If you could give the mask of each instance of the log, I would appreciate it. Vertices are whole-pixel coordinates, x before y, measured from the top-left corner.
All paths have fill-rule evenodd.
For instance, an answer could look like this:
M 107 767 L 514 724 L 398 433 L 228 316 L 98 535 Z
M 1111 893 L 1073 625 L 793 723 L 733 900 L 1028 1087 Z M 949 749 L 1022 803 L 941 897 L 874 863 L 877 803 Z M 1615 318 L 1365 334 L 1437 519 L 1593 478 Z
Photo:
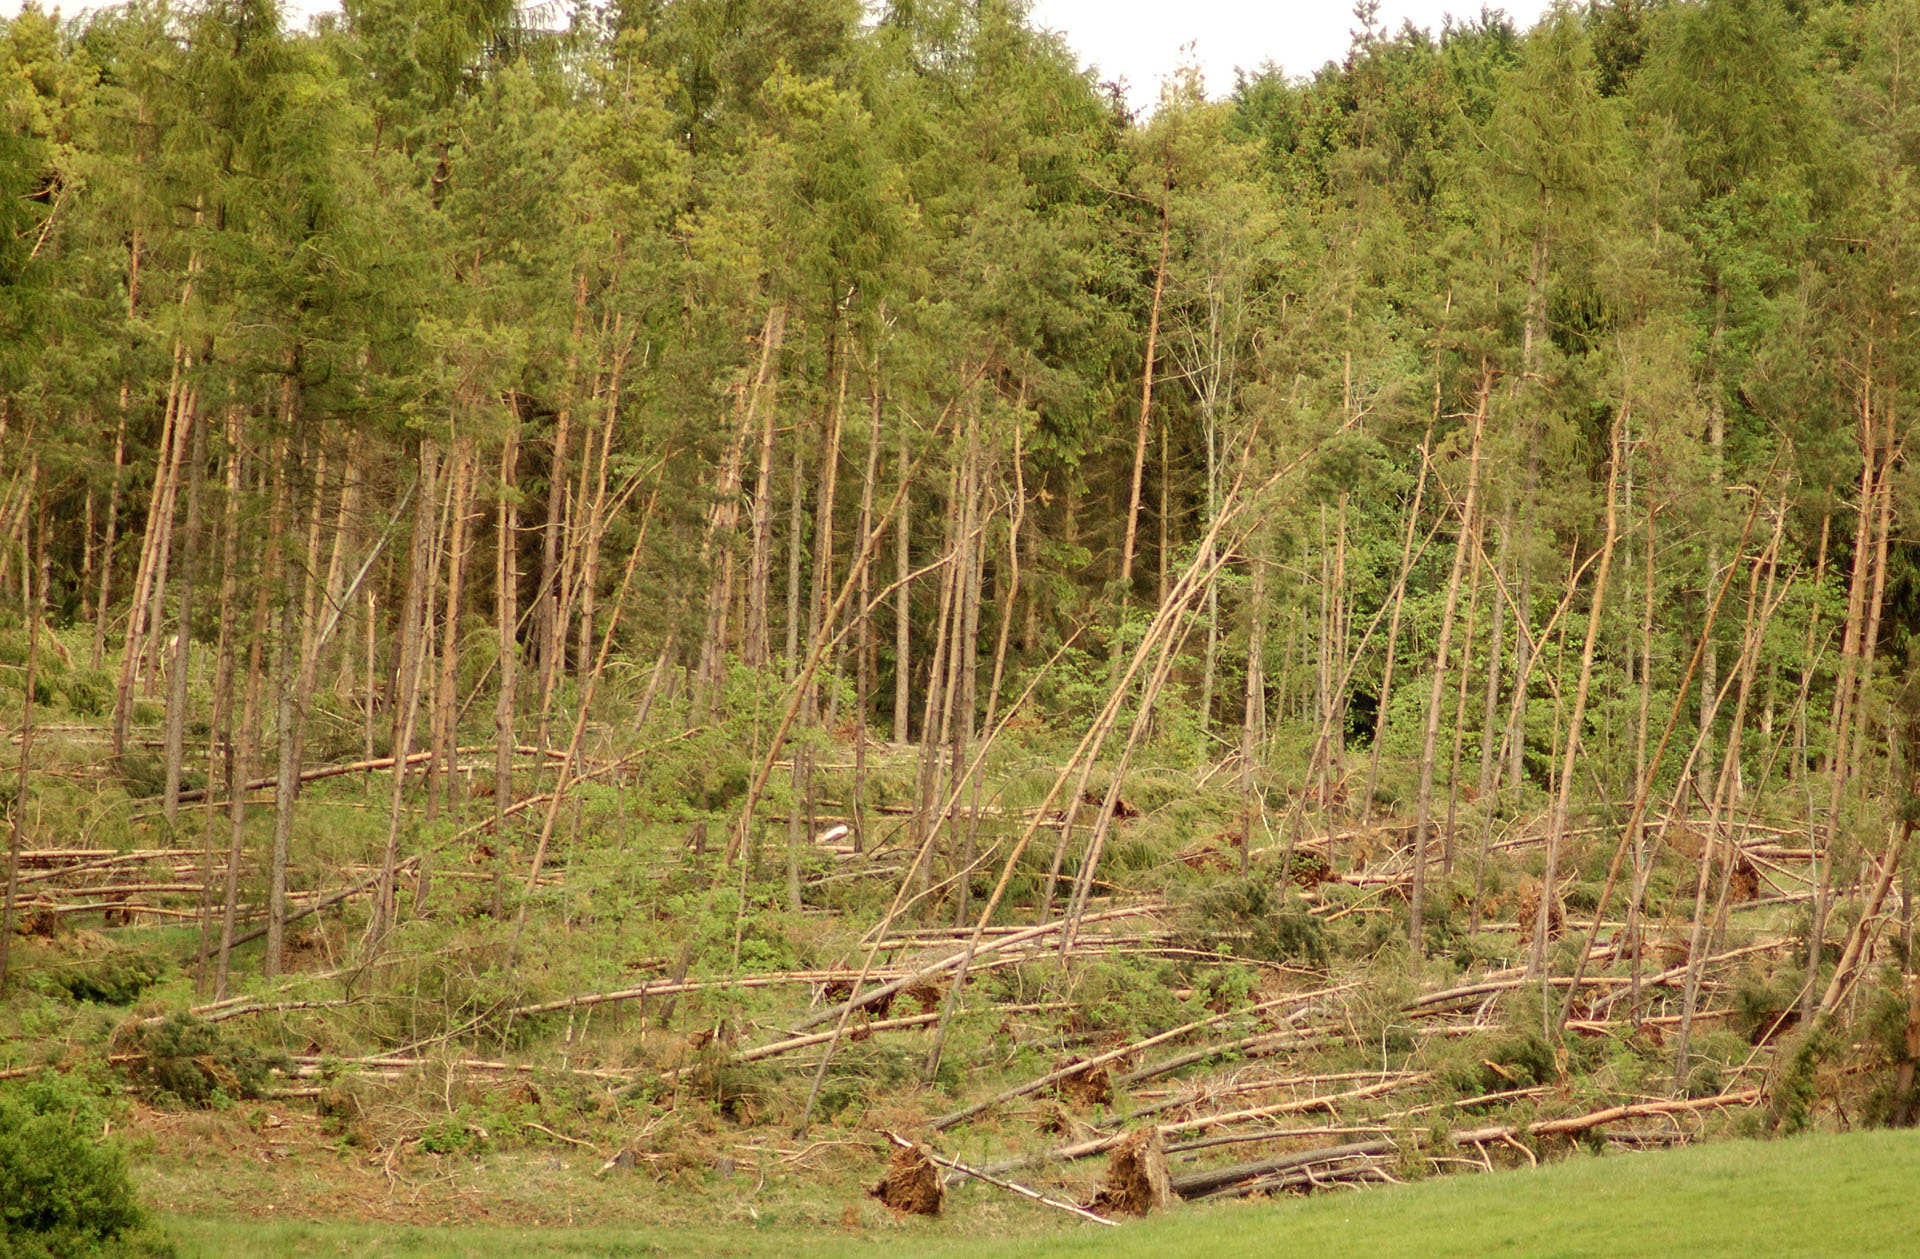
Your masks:
M 929 1126 L 936 1131 L 943 1130 L 1004 1102 L 1039 1091 L 1068 1077 L 1092 1070 L 1138 1052 L 1235 1018 L 1258 1014 L 1303 999 L 1296 994 L 1188 1023 L 1086 1060 L 1073 1063 L 933 1120 Z M 1306 1005 L 1292 1017 L 1300 1017 L 1312 1009 L 1314 1001 L 1328 994 L 1323 992 L 1306 999 Z M 986 953 L 988 945 L 979 950 Z
M 1757 1088 L 1696 1099 L 1624 1104 L 1570 1117 L 1537 1121 L 1522 1127 L 1497 1125 L 1451 1133 L 1447 1141 L 1456 1146 L 1512 1141 L 1523 1135 L 1542 1136 L 1573 1135 L 1628 1118 L 1677 1114 L 1756 1104 L 1762 1095 Z M 1399 1148 L 1392 1138 L 1379 1138 L 1202 1170 L 1172 1178 L 1172 1189 L 1185 1200 L 1214 1196 L 1279 1174 L 1352 1158 L 1383 1155 Z
M 934 1153 L 929 1147 L 911 1142 L 892 1132 L 887 1132 L 888 1139 L 903 1151 L 923 1150 L 930 1162 L 1018 1195 L 1100 1225 L 1112 1227 L 1114 1222 L 1076 1205 L 1041 1193 L 1028 1187 L 1003 1179 L 955 1160 Z
M 1370 1140 L 1299 1152 L 1193 1172 L 1171 1178 L 1171 1189 L 1183 1199 L 1191 1200 L 1215 1195 L 1245 1181 L 1328 1162 L 1394 1152 L 1399 1147 L 1391 1137 Z

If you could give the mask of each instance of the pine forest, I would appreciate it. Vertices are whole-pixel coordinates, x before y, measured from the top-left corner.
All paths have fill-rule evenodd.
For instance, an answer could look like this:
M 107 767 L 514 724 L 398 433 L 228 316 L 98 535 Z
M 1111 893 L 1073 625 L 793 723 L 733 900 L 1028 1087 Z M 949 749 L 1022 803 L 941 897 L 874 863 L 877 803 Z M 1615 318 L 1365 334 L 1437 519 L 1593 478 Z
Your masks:
M 141 0 L 64 15 L 31 2 L 0 26 L 0 721 L 7 855 L 0 977 L 0 1171 L 49 1159 L 65 1178 L 37 1216 L 0 1206 L 0 1253 L 167 1253 L 169 1220 L 272 1215 L 396 1224 L 788 1225 L 878 1236 L 1073 1231 L 1202 1199 L 1335 1191 L 1616 1150 L 1919 1120 L 1920 472 L 1905 459 L 1920 396 L 1920 0 L 1562 0 L 1527 28 L 1494 11 L 1394 30 L 1361 0 L 1348 53 L 1312 74 L 1178 72 L 1138 111 L 1015 0 L 360 0 L 311 20 L 270 0 Z

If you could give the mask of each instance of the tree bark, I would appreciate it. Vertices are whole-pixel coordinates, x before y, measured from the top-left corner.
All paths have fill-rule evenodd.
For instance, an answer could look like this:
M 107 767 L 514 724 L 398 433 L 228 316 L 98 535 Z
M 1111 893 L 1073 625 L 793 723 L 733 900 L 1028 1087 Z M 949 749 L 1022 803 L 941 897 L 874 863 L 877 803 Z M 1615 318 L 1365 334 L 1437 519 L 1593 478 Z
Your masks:
M 201 522 L 201 507 L 206 451 L 205 423 L 196 404 L 187 415 L 189 458 L 186 534 L 176 596 L 178 622 L 169 677 L 169 690 L 165 735 L 165 779 L 163 811 L 169 826 L 177 825 L 182 773 L 184 768 L 186 711 L 189 698 L 189 674 L 196 559 Z
M 495 731 L 494 815 L 497 828 L 512 802 L 512 786 L 517 678 L 519 655 L 516 632 L 518 620 L 518 492 L 517 488 L 518 422 L 516 417 L 503 440 L 500 457 L 495 549 L 495 623 L 499 681 L 494 713 Z
M 1609 467 L 1606 495 L 1605 533 L 1592 591 L 1588 622 L 1582 649 L 1581 664 L 1569 720 L 1553 809 L 1549 823 L 1546 859 L 1539 910 L 1535 916 L 1534 936 L 1528 969 L 1529 978 L 1544 973 L 1551 905 L 1556 904 L 1558 868 L 1565 840 L 1566 825 L 1578 755 L 1581 730 L 1584 721 L 1618 529 L 1617 491 L 1620 469 L 1619 430 L 1628 405 L 1624 402 L 1609 437 Z M 1543 1001 L 1543 1019 L 1551 1016 L 1546 1012 L 1552 1003 Z
M 9 827 L 9 854 L 5 894 L 4 912 L 0 914 L 0 997 L 7 993 L 10 974 L 10 950 L 15 927 L 20 863 L 30 782 L 34 699 L 38 681 L 38 647 L 44 616 L 46 573 L 46 521 L 43 503 L 39 512 L 27 512 L 27 536 L 32 537 L 32 524 L 38 519 L 38 564 L 32 545 L 23 546 L 22 581 L 27 590 L 28 638 L 22 705 L 20 747 Z M 27 480 L 27 504 L 39 500 L 37 456 L 31 460 Z
M 1160 237 L 1142 371 L 1141 397 L 1133 456 L 1128 514 L 1126 521 L 1119 580 L 1124 600 L 1132 579 L 1146 449 L 1148 440 L 1161 309 L 1170 248 L 1170 215 L 1164 196 L 1158 210 Z
M 1432 791 L 1440 722 L 1449 664 L 1450 642 L 1461 580 L 1471 548 L 1479 504 L 1481 446 L 1493 373 L 1483 362 L 1481 382 L 1469 438 L 1467 487 L 1461 515 L 1461 521 L 1438 632 L 1432 687 L 1428 700 L 1421 764 L 1413 848 L 1413 875 L 1409 911 L 1409 939 L 1414 958 L 1421 957 L 1429 829 L 1432 813 Z

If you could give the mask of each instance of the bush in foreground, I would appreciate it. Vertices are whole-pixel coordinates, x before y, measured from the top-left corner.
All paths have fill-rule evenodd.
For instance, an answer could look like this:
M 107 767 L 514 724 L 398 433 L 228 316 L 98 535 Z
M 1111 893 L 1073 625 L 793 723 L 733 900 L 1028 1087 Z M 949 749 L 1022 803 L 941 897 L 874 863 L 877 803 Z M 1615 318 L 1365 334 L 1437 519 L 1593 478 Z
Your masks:
M 167 1254 L 171 1249 L 143 1229 L 143 1216 L 137 1204 L 119 1151 L 93 1136 L 103 1125 L 99 1103 L 68 1081 L 52 1075 L 0 1087 L 0 1259 L 66 1259 L 98 1255 Z

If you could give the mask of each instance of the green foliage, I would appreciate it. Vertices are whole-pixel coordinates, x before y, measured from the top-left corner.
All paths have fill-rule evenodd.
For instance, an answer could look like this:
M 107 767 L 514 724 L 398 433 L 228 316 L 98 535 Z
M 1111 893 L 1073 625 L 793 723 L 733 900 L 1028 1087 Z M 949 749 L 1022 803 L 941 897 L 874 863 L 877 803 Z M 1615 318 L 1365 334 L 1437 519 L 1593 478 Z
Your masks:
M 220 1026 L 184 1013 L 173 1013 L 154 1024 L 134 1024 L 124 1047 L 132 1055 L 125 1067 L 136 1090 L 156 1104 L 201 1108 L 224 1106 L 241 1099 L 260 1098 L 276 1061 L 252 1046 L 228 1035 Z
M 1786 1136 L 1808 1131 L 1812 1124 L 1814 1107 L 1820 1096 L 1818 1074 L 1824 1062 L 1838 1047 L 1838 1041 L 1823 1020 L 1816 1020 L 1812 1026 L 1801 1031 L 1787 1046 L 1777 1068 L 1770 1092 L 1771 1118 L 1774 1129 Z
M 78 717 L 95 717 L 105 714 L 110 709 L 113 686 L 112 678 L 103 670 L 91 669 L 76 669 L 63 680 L 61 685 L 67 707 Z
M 1311 966 L 1325 966 L 1329 959 L 1326 930 L 1297 897 L 1289 897 L 1284 885 L 1276 886 L 1268 876 L 1255 874 L 1242 878 L 1223 879 L 1190 892 L 1180 904 L 1177 930 L 1194 948 L 1209 948 L 1270 962 L 1299 962 Z
M 1464 1095 L 1492 1093 L 1553 1083 L 1560 1075 L 1552 1047 L 1535 1031 L 1507 1030 L 1484 1037 L 1469 1038 L 1455 1050 L 1449 1051 L 1454 1060 L 1443 1072 L 1447 1086 Z
M 1793 1018 L 1784 1017 L 1795 1008 L 1805 980 L 1804 971 L 1790 964 L 1784 966 L 1751 968 L 1734 981 L 1732 991 L 1732 1026 L 1751 1042 L 1757 1044 L 1784 1027 L 1792 1026 Z
M 63 1078 L 49 1074 L 36 1079 L 0 1084 L 0 1254 L 10 1259 L 77 1259 L 104 1254 L 171 1253 L 158 1239 L 140 1236 L 144 1217 L 135 1199 L 119 1149 L 99 1139 L 105 1113 L 101 1100 Z
M 48 968 L 34 976 L 35 986 L 42 992 L 61 993 L 74 1000 L 116 1005 L 130 1005 L 165 972 L 166 968 L 160 959 L 148 953 L 129 950 L 118 950 L 100 957 L 75 961 Z

